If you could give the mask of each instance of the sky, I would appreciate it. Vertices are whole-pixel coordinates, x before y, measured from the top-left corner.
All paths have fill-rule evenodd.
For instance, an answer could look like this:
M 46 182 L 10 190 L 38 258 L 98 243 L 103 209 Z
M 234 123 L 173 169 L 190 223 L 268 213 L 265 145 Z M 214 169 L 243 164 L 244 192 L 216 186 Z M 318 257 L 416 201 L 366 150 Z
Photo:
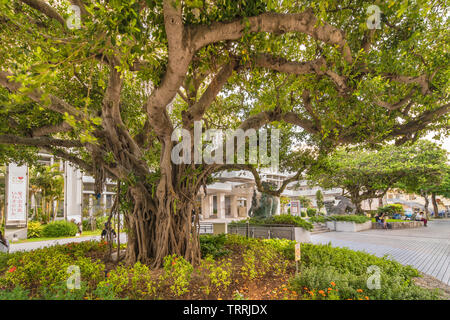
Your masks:
M 436 143 L 441 144 L 444 149 L 446 149 L 450 154 L 450 136 L 444 137 L 440 140 L 439 141 L 432 139 L 434 134 L 430 133 L 425 138 Z

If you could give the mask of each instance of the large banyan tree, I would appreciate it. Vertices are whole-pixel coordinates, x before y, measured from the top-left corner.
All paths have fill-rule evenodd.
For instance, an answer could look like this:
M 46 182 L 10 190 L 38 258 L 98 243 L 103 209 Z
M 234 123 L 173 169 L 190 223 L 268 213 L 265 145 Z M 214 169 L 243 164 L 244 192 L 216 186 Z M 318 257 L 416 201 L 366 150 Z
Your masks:
M 195 122 L 200 121 L 206 129 L 280 129 L 280 167 L 295 173 L 277 190 L 264 190 L 275 196 L 291 181 L 298 179 L 313 154 L 340 144 L 362 144 L 373 147 L 386 140 L 395 140 L 399 143 L 417 139 L 429 131 L 445 134 L 449 128 L 448 79 L 448 24 L 444 4 L 440 1 L 381 1 L 377 2 L 354 0 L 267 1 L 257 0 L 48 0 L 0 0 L 0 148 L 3 161 L 22 158 L 39 148 L 72 162 L 95 177 L 99 186 L 107 176 L 122 182 L 126 187 L 122 205 L 129 209 L 126 218 L 129 234 L 127 256 L 128 262 L 141 261 L 159 265 L 165 255 L 176 253 L 195 263 L 200 257 L 197 234 L 190 215 L 196 210 L 195 198 L 213 172 L 231 169 L 244 169 L 253 172 L 259 189 L 264 189 L 256 166 L 247 162 L 234 164 L 182 162 L 178 164 L 171 161 L 171 154 L 178 141 L 171 139 L 176 128 L 184 128 L 193 134 Z M 302 153 L 298 145 L 319 146 Z

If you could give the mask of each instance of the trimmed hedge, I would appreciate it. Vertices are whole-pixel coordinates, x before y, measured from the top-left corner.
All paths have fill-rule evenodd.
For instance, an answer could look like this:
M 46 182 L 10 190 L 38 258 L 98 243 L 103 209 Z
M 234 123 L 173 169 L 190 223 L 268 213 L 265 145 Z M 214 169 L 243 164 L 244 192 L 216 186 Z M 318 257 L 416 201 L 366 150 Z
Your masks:
M 388 204 L 388 205 L 381 207 L 380 206 L 377 210 L 377 213 L 385 213 L 385 215 L 392 216 L 395 214 L 405 215 L 404 214 L 404 210 L 402 205 L 400 204 Z
M 268 218 L 260 219 L 262 218 L 249 218 L 245 220 L 231 222 L 230 225 L 237 224 L 241 225 L 247 223 L 255 225 L 271 225 L 271 224 L 275 225 L 280 224 L 294 226 L 303 228 L 308 231 L 313 229 L 313 225 L 309 222 L 305 220 L 300 217 L 287 214 L 283 214 L 279 215 L 275 215 Z
M 306 212 L 308 217 L 312 217 L 316 216 L 317 212 L 317 210 L 313 208 L 307 208 Z
M 336 221 L 349 222 L 354 222 L 358 224 L 364 223 L 371 220 L 369 217 L 361 215 L 334 215 L 332 216 L 327 217 L 328 222 L 329 221 L 336 220 Z
M 43 227 L 42 234 L 45 237 L 55 237 L 74 236 L 78 233 L 78 229 L 77 225 L 71 222 L 65 221 L 57 221 L 47 224 Z

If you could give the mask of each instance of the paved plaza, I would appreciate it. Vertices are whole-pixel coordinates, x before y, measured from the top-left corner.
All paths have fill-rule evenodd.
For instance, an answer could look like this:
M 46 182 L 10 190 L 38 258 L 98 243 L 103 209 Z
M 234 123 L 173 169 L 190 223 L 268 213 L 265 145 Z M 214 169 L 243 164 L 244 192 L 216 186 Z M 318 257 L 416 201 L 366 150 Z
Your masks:
M 428 227 L 413 229 L 387 230 L 368 230 L 360 232 L 330 232 L 313 235 L 311 237 L 313 243 L 318 244 L 325 244 L 331 242 L 331 245 L 337 247 L 346 247 L 353 250 L 364 251 L 380 257 L 387 255 L 391 258 L 405 265 L 410 265 L 422 272 L 435 278 L 450 286 L 450 219 L 444 220 L 436 220 L 428 222 Z

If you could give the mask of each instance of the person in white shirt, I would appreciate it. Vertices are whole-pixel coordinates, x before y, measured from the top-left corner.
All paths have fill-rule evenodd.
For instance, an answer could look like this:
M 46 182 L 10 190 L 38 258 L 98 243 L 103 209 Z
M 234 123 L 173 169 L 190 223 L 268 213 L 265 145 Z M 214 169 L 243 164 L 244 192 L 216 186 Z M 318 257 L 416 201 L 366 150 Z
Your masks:
M 419 214 L 417 214 L 415 220 L 418 221 L 422 221 L 424 222 L 424 226 L 427 227 L 427 220 L 424 216 L 424 213 L 423 212 L 419 212 Z

